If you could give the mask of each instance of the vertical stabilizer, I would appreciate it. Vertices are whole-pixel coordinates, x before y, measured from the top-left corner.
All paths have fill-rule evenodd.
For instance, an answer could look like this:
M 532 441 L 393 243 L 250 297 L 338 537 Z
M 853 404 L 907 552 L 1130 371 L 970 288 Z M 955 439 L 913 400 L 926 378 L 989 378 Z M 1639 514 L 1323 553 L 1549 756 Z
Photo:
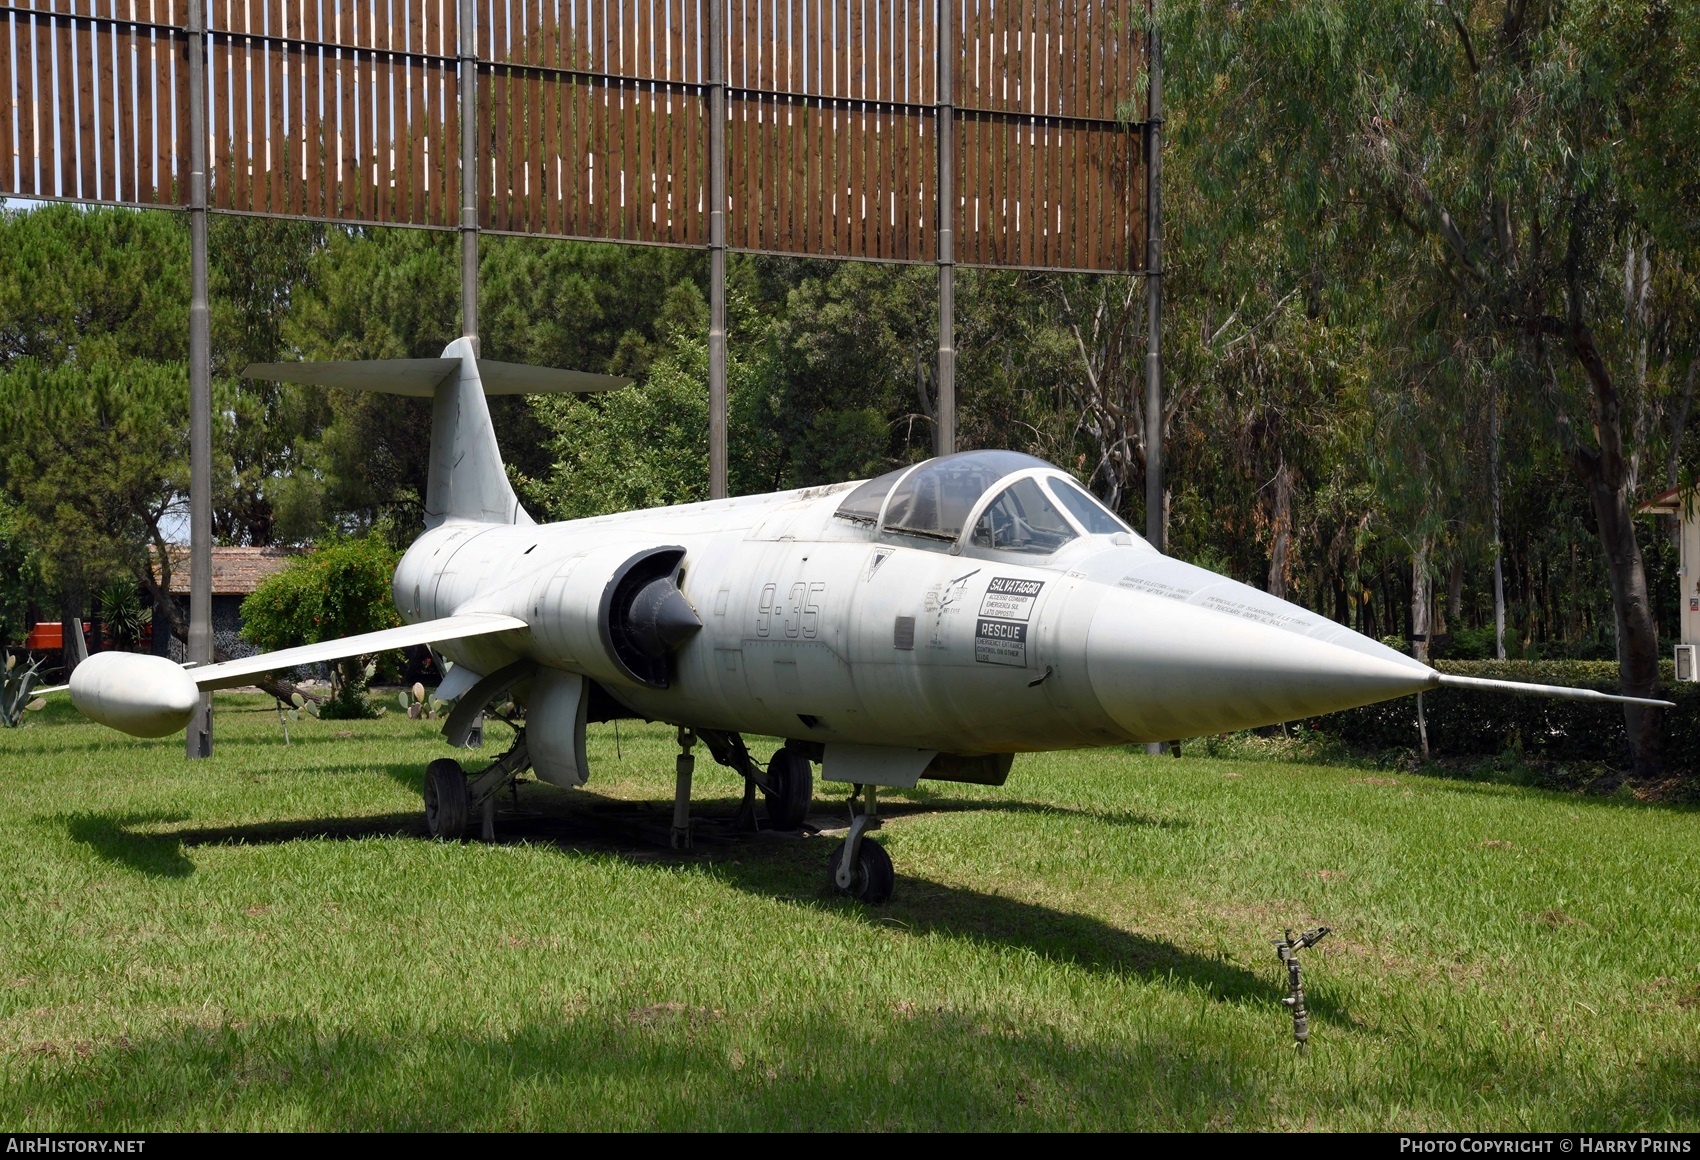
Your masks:
M 534 522 L 521 506 L 506 476 L 485 396 L 554 393 L 588 393 L 619 389 L 633 383 L 627 378 L 477 359 L 471 340 L 462 337 L 448 344 L 440 358 L 250 364 L 242 373 L 247 378 L 432 399 L 433 421 L 427 473 L 425 526 L 433 528 L 449 520 L 528 525 Z
M 435 388 L 425 516 L 426 527 L 433 528 L 451 519 L 500 524 L 531 524 L 535 522 L 522 507 L 506 475 L 498 447 L 475 352 L 469 339 L 460 337 L 446 347 L 442 358 L 459 361 L 459 368 L 442 379 Z

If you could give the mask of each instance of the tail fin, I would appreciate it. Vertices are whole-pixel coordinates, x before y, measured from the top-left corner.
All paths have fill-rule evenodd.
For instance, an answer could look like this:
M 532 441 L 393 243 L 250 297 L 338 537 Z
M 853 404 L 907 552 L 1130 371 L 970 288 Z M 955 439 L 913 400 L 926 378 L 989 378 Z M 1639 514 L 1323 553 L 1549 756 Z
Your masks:
M 497 362 L 477 359 L 470 339 L 460 337 L 446 347 L 441 358 L 249 365 L 243 377 L 433 398 L 433 419 L 428 468 L 425 523 L 429 529 L 451 519 L 500 524 L 532 524 L 508 483 L 485 396 L 561 392 L 587 393 L 629 386 L 631 379 Z

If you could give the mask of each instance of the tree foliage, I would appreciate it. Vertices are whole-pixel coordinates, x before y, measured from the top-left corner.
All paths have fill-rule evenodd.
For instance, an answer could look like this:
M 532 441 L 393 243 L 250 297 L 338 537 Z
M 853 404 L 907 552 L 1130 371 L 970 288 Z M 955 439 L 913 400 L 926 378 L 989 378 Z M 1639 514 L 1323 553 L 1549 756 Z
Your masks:
M 391 593 L 391 581 L 400 556 L 380 535 L 328 540 L 266 579 L 242 602 L 243 638 L 265 652 L 377 631 L 400 624 Z M 321 712 L 326 717 L 364 717 L 372 714 L 364 699 L 371 657 L 361 656 L 335 662 L 332 699 Z

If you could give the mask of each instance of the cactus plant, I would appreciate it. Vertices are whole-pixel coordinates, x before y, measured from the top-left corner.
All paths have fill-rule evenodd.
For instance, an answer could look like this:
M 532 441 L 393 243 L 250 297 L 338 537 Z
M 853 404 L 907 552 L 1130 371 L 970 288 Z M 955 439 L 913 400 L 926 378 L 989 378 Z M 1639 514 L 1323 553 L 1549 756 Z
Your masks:
M 428 695 L 422 683 L 416 682 L 410 690 L 404 690 L 397 695 L 401 706 L 411 719 L 433 720 L 440 716 L 448 704 L 434 695 Z

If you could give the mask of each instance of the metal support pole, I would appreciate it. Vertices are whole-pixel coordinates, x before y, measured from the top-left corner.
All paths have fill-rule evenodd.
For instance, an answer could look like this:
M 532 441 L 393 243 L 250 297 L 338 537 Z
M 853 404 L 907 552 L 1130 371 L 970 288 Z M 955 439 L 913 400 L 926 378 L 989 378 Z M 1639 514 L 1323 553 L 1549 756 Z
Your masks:
M 1149 102 L 1146 129 L 1147 195 L 1147 241 L 1146 282 L 1148 317 L 1148 351 L 1146 365 L 1145 429 L 1147 541 L 1160 552 L 1165 551 L 1167 525 L 1163 475 L 1163 415 L 1160 348 L 1162 257 L 1160 181 L 1161 175 L 1160 131 L 1162 119 L 1160 47 L 1154 21 L 1155 11 L 1153 6 L 1153 22 L 1148 30 L 1149 66 Z M 1146 744 L 1146 753 L 1160 756 L 1168 747 L 1161 741 Z
M 955 217 L 953 68 L 956 46 L 953 18 L 954 0 L 938 0 L 938 55 L 935 129 L 937 140 L 937 261 L 939 273 L 938 366 L 935 445 L 937 455 L 947 455 L 956 451 L 956 429 L 954 305 L 954 223 Z
M 1146 456 L 1146 509 L 1147 539 L 1159 552 L 1166 551 L 1166 511 L 1163 474 L 1163 412 L 1160 346 L 1162 286 L 1161 150 L 1162 105 L 1160 44 L 1154 22 L 1148 33 L 1149 57 L 1149 113 L 1146 130 L 1147 145 L 1146 154 L 1148 183 L 1147 250 L 1146 288 L 1147 292 L 1149 346 L 1146 363 L 1145 434 Z
M 476 108 L 477 66 L 474 0 L 459 0 L 458 87 L 458 110 L 461 151 L 461 270 L 462 334 L 471 340 L 475 352 L 479 351 L 478 284 L 479 268 L 478 165 Z
M 726 87 L 725 0 L 708 0 L 709 197 L 710 259 L 709 400 L 710 495 L 716 499 L 728 496 L 728 434 L 726 296 Z
M 211 542 L 212 538 L 210 350 L 210 322 L 208 298 L 206 157 L 207 145 L 205 54 L 206 0 L 191 0 L 188 11 L 190 136 L 189 210 L 191 250 L 191 302 L 189 315 L 190 413 L 190 599 L 187 659 L 197 665 L 211 664 L 214 653 L 211 620 Z M 191 760 L 212 755 L 212 694 L 202 693 L 199 704 L 186 729 L 186 754 Z

